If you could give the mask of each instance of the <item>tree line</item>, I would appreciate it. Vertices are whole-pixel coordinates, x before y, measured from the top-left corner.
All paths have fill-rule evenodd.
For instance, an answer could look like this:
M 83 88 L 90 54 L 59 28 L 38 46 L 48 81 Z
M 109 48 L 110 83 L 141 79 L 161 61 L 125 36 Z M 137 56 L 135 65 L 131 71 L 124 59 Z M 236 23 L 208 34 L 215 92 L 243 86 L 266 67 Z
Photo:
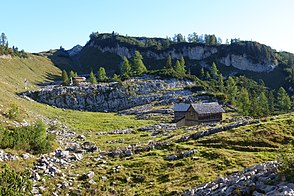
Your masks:
M 16 56 L 22 58 L 27 58 L 28 56 L 28 55 L 24 50 L 18 51 L 20 50 L 16 47 L 14 46 L 13 45 L 11 49 L 9 46 L 8 39 L 6 35 L 4 34 L 6 33 L 1 33 L 0 40 L 0 55 L 7 55 Z
M 110 81 L 121 82 L 121 80 L 129 79 L 130 77 L 139 76 L 140 76 L 148 71 L 144 63 L 143 62 L 143 58 L 139 51 L 135 51 L 134 55 L 131 59 L 131 61 L 129 61 L 125 56 L 123 59 L 123 63 L 120 70 L 121 74 L 122 75 L 115 74 L 114 73 L 112 77 L 108 78 L 106 71 L 104 67 L 100 67 L 97 72 L 97 77 L 93 70 L 89 73 L 88 83 L 89 82 L 96 85 L 97 81 L 102 82 L 108 82 Z M 70 78 L 73 78 L 79 75 L 76 72 L 70 71 L 69 74 L 64 70 L 62 72 L 62 76 L 63 84 L 65 85 L 69 85 L 70 83 Z
M 290 97 L 285 89 L 281 86 L 276 92 L 265 87 L 264 83 L 261 80 L 259 84 L 258 83 L 243 76 L 235 77 L 230 76 L 225 80 L 222 75 L 219 71 L 215 63 L 212 63 L 211 69 L 205 72 L 202 67 L 201 74 L 201 78 L 204 80 L 209 81 L 210 85 L 214 87 L 217 92 L 223 93 L 226 97 L 222 101 L 230 104 L 237 107 L 240 114 L 245 116 L 262 117 L 271 115 L 282 112 L 283 113 L 289 112 L 294 110 L 294 96 Z

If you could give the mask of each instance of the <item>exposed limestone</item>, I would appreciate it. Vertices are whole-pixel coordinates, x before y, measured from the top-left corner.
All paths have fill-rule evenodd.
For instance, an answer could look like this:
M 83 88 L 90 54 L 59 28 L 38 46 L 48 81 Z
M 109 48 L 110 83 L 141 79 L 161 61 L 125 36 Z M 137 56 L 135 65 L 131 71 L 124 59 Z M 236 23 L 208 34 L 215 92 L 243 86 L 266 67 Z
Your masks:
M 184 196 L 209 195 L 267 195 L 294 195 L 294 184 L 289 182 L 284 182 L 281 178 L 277 173 L 278 169 L 278 163 L 274 161 L 260 164 L 247 168 L 244 170 L 231 175 L 226 177 L 220 177 L 212 182 L 206 183 L 199 186 L 191 189 L 187 191 L 183 194 Z
M 171 104 L 179 101 L 179 97 L 183 101 L 191 102 L 196 100 L 196 98 L 192 96 L 192 92 L 188 90 L 184 90 L 184 87 L 193 85 L 193 82 L 186 80 L 182 80 L 182 81 L 174 79 L 164 80 L 156 79 L 150 76 L 145 78 L 131 79 L 126 81 L 122 84 L 114 82 L 115 83 L 104 83 L 95 85 L 75 86 L 50 86 L 34 92 L 28 92 L 24 93 L 24 96 L 29 96 L 35 100 L 43 103 L 61 108 L 66 108 L 70 109 L 94 111 L 118 111 L 150 103 L 156 101 L 161 103 L 159 104 Z
M 227 66 L 232 66 L 241 70 L 247 70 L 257 72 L 269 72 L 273 70 L 278 64 L 276 61 L 270 61 L 264 62 L 262 65 L 260 62 L 256 63 L 251 62 L 247 56 L 245 55 L 247 54 L 239 55 L 230 54 L 219 61 Z

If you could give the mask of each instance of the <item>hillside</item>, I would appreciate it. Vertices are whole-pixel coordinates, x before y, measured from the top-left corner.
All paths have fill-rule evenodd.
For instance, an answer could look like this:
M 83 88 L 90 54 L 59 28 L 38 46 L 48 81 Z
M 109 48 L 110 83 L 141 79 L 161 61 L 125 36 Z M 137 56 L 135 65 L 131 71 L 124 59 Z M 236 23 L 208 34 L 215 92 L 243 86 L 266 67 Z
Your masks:
M 1 85 L 0 92 L 0 109 L 1 113 L 0 118 L 2 123 L 6 117 L 4 114 L 8 111 L 12 104 L 16 104 L 20 108 L 22 112 L 24 117 L 29 115 L 27 105 L 24 100 L 16 94 L 28 90 L 35 90 L 39 88 L 38 86 L 44 83 L 53 81 L 58 78 L 59 78 L 61 73 L 59 69 L 55 67 L 49 59 L 42 57 L 31 55 L 27 58 L 10 57 L 10 56 L 0 58 L 0 81 Z
M 210 68 L 214 61 L 224 76 L 240 74 L 244 74 L 248 77 L 257 81 L 261 79 L 270 87 L 275 88 L 282 86 L 289 87 L 290 85 L 285 79 L 288 73 L 284 71 L 288 58 L 288 54 L 275 51 L 268 46 L 252 41 L 236 41 L 229 44 L 209 44 L 196 42 L 177 42 L 162 38 L 130 37 L 114 34 L 102 34 L 92 33 L 88 42 L 84 47 L 79 46 L 75 47 L 71 50 L 67 51 L 63 49 L 55 50 L 40 53 L 40 55 L 44 55 L 49 57 L 55 65 L 62 69 L 78 71 L 81 74 L 87 74 L 92 70 L 98 70 L 98 67 L 104 67 L 110 76 L 114 73 L 119 74 L 123 56 L 130 59 L 133 55 L 136 49 L 142 54 L 145 64 L 149 70 L 159 69 L 164 67 L 168 55 L 171 55 L 173 63 L 183 56 L 185 60 L 187 68 L 195 75 L 199 77 L 201 67 Z M 271 79 L 273 77 L 282 79 L 273 83 Z
M 188 128 L 177 129 L 171 122 L 173 116 L 169 113 L 140 113 L 140 108 L 122 112 L 126 113 L 137 114 L 137 117 L 112 113 L 88 112 L 63 109 L 56 108 L 21 98 L 16 93 L 39 89 L 38 85 L 55 80 L 61 73 L 50 60 L 44 57 L 30 55 L 28 59 L 16 58 L 0 59 L 1 67 L 1 93 L 0 97 L 1 109 L 0 121 L 2 125 L 14 126 L 23 121 L 34 121 L 38 118 L 42 119 L 48 126 L 48 132 L 56 135 L 56 151 L 50 154 L 38 155 L 25 155 L 32 158 L 21 158 L 25 152 L 21 150 L 5 149 L 5 153 L 11 153 L 19 159 L 12 161 L 0 161 L 1 166 L 8 162 L 11 167 L 21 170 L 28 167 L 32 168 L 32 175 L 34 183 L 33 193 L 83 194 L 103 194 L 140 195 L 144 194 L 153 195 L 173 195 L 182 193 L 205 182 L 211 181 L 220 176 L 225 176 L 253 165 L 267 161 L 275 160 L 280 151 L 280 147 L 293 141 L 293 114 L 282 115 L 274 118 L 270 117 L 262 121 L 249 119 L 251 123 L 240 126 L 240 122 L 248 120 L 231 113 L 226 114 L 223 123 L 208 126 L 204 125 Z M 155 80 L 146 79 L 145 84 L 142 80 L 140 85 L 153 86 L 152 92 L 147 92 L 148 88 L 139 86 L 140 80 L 134 80 L 134 91 L 137 90 L 141 94 L 157 93 L 153 90 L 161 91 L 166 85 L 163 81 L 157 80 L 163 86 L 158 86 Z M 19 119 L 9 119 L 6 115 L 11 103 L 15 103 L 20 109 Z M 165 105 L 147 105 L 141 107 L 151 107 L 152 111 L 168 111 Z M 201 134 L 213 132 L 212 130 L 236 125 L 240 127 L 213 134 Z M 177 91 L 176 87 L 172 81 L 167 91 Z M 187 136 L 200 134 L 205 136 L 197 139 Z M 262 192 L 268 185 L 255 189 Z M 142 118 L 150 120 L 138 120 Z

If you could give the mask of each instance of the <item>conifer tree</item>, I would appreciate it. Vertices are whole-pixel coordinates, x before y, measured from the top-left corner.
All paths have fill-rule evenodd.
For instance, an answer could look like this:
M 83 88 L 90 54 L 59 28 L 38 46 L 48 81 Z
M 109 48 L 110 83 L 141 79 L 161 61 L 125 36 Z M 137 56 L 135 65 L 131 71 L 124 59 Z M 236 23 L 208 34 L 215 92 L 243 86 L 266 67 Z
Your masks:
M 147 72 L 147 68 L 145 66 L 143 62 L 143 58 L 139 51 L 135 51 L 135 53 L 132 59 L 132 65 L 131 63 L 132 72 L 135 76 L 139 76 L 146 72 Z
M 237 99 L 238 101 L 238 107 L 240 111 L 241 114 L 247 116 L 249 115 L 250 109 L 250 101 L 249 94 L 246 88 L 243 87 L 241 90 L 240 94 L 239 94 Z
M 269 113 L 269 106 L 268 99 L 265 94 L 266 93 L 262 92 L 259 97 L 258 101 L 260 108 L 262 116 L 267 116 Z
M 63 85 L 68 85 L 70 81 L 69 82 L 69 78 L 67 73 L 64 69 L 62 72 L 62 75 Z
M 174 70 L 178 73 L 183 74 L 185 74 L 185 67 L 183 66 L 182 65 L 178 59 L 175 64 Z
M 202 79 L 206 78 L 205 77 L 205 72 L 203 67 L 202 66 L 200 73 L 201 80 Z
M 215 63 L 213 62 L 211 69 L 211 74 L 212 78 L 216 79 L 218 76 L 218 72 L 219 72 Z
M 75 73 L 71 70 L 69 73 L 69 78 L 71 78 L 75 77 Z
M 92 70 L 89 75 L 89 82 L 93 84 L 96 84 L 97 82 L 97 80 Z
M 290 110 L 291 106 L 291 102 L 290 98 L 287 93 L 283 87 L 280 87 L 278 91 L 277 100 L 277 104 L 278 108 L 282 111 L 288 112 Z
M 222 74 L 220 74 L 218 80 L 219 88 L 220 92 L 224 92 L 225 90 L 224 86 L 224 82 Z
M 98 71 L 98 77 L 99 81 L 103 81 L 101 82 L 106 81 L 107 77 L 106 72 L 104 68 L 105 67 L 100 67 Z
M 126 79 L 130 77 L 131 75 L 131 67 L 127 58 L 125 57 L 123 57 L 123 64 L 121 68 L 121 71 L 123 78 L 127 78 Z
M 205 77 L 207 80 L 211 79 L 211 75 L 210 75 L 209 71 L 207 71 Z
M 166 62 L 165 69 L 171 69 L 172 67 L 172 61 L 171 54 L 170 56 L 169 54 Z
M 268 92 L 268 100 L 269 110 L 270 114 L 274 113 L 274 111 L 275 107 L 274 109 L 275 101 L 274 93 L 272 90 Z
M 237 94 L 238 90 L 238 88 L 237 88 L 235 80 L 230 76 L 229 75 L 226 85 L 226 90 L 228 95 L 229 101 L 232 103 L 230 104 L 235 104 Z
M 115 82 L 121 82 L 121 81 L 118 75 L 116 74 L 114 74 L 111 80 Z
M 183 68 L 185 68 L 185 61 L 183 57 L 183 55 L 180 60 L 180 63 Z

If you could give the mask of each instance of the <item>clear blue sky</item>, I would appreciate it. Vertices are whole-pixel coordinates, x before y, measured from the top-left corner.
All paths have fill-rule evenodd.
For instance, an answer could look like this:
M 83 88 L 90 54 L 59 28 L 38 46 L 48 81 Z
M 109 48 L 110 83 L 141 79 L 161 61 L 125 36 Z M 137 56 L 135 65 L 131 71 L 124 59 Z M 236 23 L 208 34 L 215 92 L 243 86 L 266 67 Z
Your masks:
M 251 40 L 266 44 L 277 50 L 284 50 L 294 53 L 294 0 L 111 0 L 50 0 L 46 1 L 36 0 L 3 0 L 1 4 L 0 19 L 1 17 L 0 32 L 5 32 L 8 38 L 10 45 L 14 45 L 29 52 L 37 52 L 62 47 L 69 49 L 77 44 L 83 45 L 88 41 L 90 33 L 98 31 L 99 33 L 115 31 L 122 35 L 156 37 L 171 37 L 177 33 L 181 33 L 186 36 L 190 33 L 195 32 L 199 34 L 214 34 L 218 37 L 222 37 L 223 42 L 228 38 L 240 38 L 243 40 Z

